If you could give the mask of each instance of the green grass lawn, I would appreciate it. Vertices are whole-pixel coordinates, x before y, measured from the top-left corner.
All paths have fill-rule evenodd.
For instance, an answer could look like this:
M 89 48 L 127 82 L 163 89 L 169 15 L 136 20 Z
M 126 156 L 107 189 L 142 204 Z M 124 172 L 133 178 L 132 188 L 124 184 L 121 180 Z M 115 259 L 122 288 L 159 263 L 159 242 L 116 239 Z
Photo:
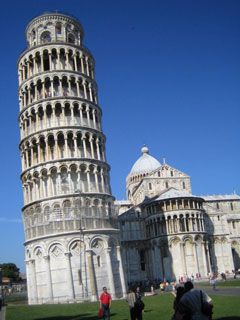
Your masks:
M 97 320 L 98 303 L 83 303 L 85 304 L 51 305 L 32 306 L 20 305 L 15 306 L 13 305 L 8 305 L 7 309 L 6 320 Z M 164 294 L 145 298 L 144 297 L 145 307 L 145 311 L 143 317 L 144 320 L 167 320 L 171 319 L 173 298 L 172 294 Z M 216 319 L 224 318 L 240 320 L 240 297 L 238 296 L 229 297 L 225 296 L 211 296 L 214 304 L 214 313 L 213 318 Z M 117 301 L 113 301 L 111 311 L 111 319 L 116 320 L 130 320 L 128 306 L 126 302 L 122 300 Z

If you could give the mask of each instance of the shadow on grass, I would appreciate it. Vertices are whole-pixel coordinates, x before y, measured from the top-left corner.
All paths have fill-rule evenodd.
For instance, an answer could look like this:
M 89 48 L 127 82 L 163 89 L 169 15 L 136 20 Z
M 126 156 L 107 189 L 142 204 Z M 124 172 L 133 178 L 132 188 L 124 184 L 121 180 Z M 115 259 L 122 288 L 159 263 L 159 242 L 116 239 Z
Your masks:
M 97 315 L 94 316 L 90 314 L 78 314 L 80 315 L 68 316 L 51 316 L 43 318 L 44 317 L 38 318 L 33 319 L 35 320 L 95 320 L 99 319 Z M 116 315 L 116 313 L 111 313 L 111 317 L 112 316 Z
M 95 320 L 99 319 L 98 316 L 94 316 L 85 314 L 78 314 L 80 315 L 68 316 L 56 316 L 36 318 L 33 320 Z
M 224 317 L 216 318 L 213 320 L 240 320 L 240 317 L 238 316 L 228 316 L 230 317 Z

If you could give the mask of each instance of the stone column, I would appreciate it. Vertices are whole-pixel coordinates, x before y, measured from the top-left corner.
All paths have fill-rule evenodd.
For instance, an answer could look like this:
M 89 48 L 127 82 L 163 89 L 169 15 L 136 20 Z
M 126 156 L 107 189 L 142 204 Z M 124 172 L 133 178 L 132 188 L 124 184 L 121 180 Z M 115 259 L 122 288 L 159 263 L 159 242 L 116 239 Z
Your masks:
M 202 248 L 202 255 L 203 259 L 204 273 L 205 273 L 204 276 L 207 276 L 208 274 L 208 267 L 206 257 L 205 245 L 203 241 L 201 244 Z
M 124 298 L 126 297 L 127 293 L 125 278 L 124 273 L 123 267 L 121 254 L 121 250 L 120 246 L 118 246 L 116 247 L 117 251 L 117 258 L 119 262 L 119 268 L 120 278 L 122 289 L 122 293 Z
M 103 172 L 101 168 L 101 173 L 100 174 L 101 178 L 102 192 L 105 192 L 105 184 L 104 183 Z
M 83 83 L 84 95 L 84 99 L 87 99 L 87 95 L 86 86 L 85 80 Z
M 197 242 L 193 243 L 194 247 L 194 251 L 195 265 L 197 269 L 198 274 L 200 272 L 199 265 L 198 257 L 197 248 L 197 243 L 195 243 Z
M 36 273 L 35 264 L 35 260 L 31 259 L 33 260 L 29 260 L 30 262 L 30 276 L 32 287 L 32 304 L 38 304 L 38 292 L 37 288 Z
M 75 158 L 79 156 L 78 154 L 77 141 L 77 137 L 75 137 L 73 138 L 74 144 L 74 156 Z
M 74 67 L 75 71 L 79 71 L 77 69 L 77 63 L 76 56 L 76 52 L 73 56 L 74 60 Z
M 107 270 L 109 283 L 110 291 L 111 295 L 114 300 L 115 297 L 115 289 L 113 273 L 112 269 L 111 254 L 110 256 L 111 250 L 111 248 L 105 248 L 106 259 L 107 265 Z
M 97 137 L 96 141 L 97 153 L 97 159 L 100 160 L 101 160 L 99 146 L 99 140 Z
M 93 103 L 92 87 L 91 84 L 89 84 L 89 89 L 90 99 Z
M 92 250 L 86 250 L 87 259 L 88 265 L 88 271 L 90 283 L 91 293 L 91 301 L 95 301 L 98 300 L 96 284 L 95 274 L 93 262 L 92 255 Z
M 80 54 L 81 70 L 81 73 L 84 73 L 84 69 L 83 60 L 82 54 Z
M 27 283 L 28 300 L 28 302 L 30 305 L 33 304 L 33 296 L 31 288 L 32 288 L 31 269 L 30 271 L 31 265 L 31 260 L 25 260 L 26 265 L 26 269 Z
M 91 155 L 92 159 L 94 159 L 94 153 L 93 142 L 93 138 L 91 135 L 89 139 L 90 143 Z
M 85 60 L 86 64 L 86 72 L 88 76 L 90 76 L 89 69 L 88 60 L 87 56 Z
M 151 253 L 152 268 L 152 275 L 155 280 L 156 276 L 155 263 L 155 250 L 154 246 L 152 247 L 150 247 Z
M 90 128 L 90 119 L 89 110 L 89 106 L 86 107 L 87 119 L 87 123 Z
M 83 152 L 84 158 L 88 157 L 86 155 L 86 143 L 85 139 L 87 138 L 83 137 L 82 136 L 83 146 Z
M 184 243 L 182 242 L 180 242 L 180 247 L 181 257 L 182 265 L 182 269 L 184 273 L 185 276 L 187 273 L 186 263 L 185 256 L 184 247 Z
M 96 128 L 96 117 L 95 113 L 96 115 L 96 111 L 94 108 L 92 112 L 93 114 L 93 123 L 95 130 Z
M 157 250 L 156 258 L 157 256 L 157 263 L 158 261 L 157 265 L 159 269 L 158 274 L 161 279 L 163 279 L 164 275 L 163 274 L 163 261 L 161 252 L 161 248 L 159 244 L 156 248 Z
M 43 257 L 45 261 L 45 265 L 46 281 L 48 294 L 46 298 L 46 301 L 51 303 L 55 302 L 53 301 L 53 297 L 52 280 L 51 275 L 50 260 L 50 256 L 48 255 Z
M 57 64 L 56 68 L 57 70 L 61 69 L 60 64 L 60 50 L 57 50 Z
M 92 190 L 91 186 L 90 177 L 90 173 L 89 169 L 86 170 L 87 176 L 87 185 L 88 187 L 87 188 L 88 192 L 91 192 L 91 188 Z
M 71 253 L 69 252 L 67 252 L 65 253 L 66 263 L 67 280 L 68 290 L 68 296 L 70 301 L 73 301 L 75 298 L 74 286 L 73 281 L 71 265 L 71 260 L 70 262 Z
M 83 124 L 83 115 L 82 111 L 83 109 L 81 105 L 79 109 L 80 115 L 80 121 L 81 127 Z M 80 96 L 80 95 L 79 94 L 79 96 Z
M 96 187 L 96 191 L 99 192 L 98 179 L 97 175 L 97 171 L 95 168 L 94 173 L 95 183 Z
M 210 255 L 208 247 L 208 243 L 206 241 L 206 255 L 207 261 L 209 268 L 209 272 L 212 273 L 212 268 L 210 260 L 210 256 L 208 255 Z
M 40 57 L 40 64 L 41 72 L 45 71 L 44 70 L 43 58 L 43 54 L 41 52 Z
M 78 79 L 75 80 L 77 92 L 77 97 L 80 97 L 80 94 L 79 83 Z

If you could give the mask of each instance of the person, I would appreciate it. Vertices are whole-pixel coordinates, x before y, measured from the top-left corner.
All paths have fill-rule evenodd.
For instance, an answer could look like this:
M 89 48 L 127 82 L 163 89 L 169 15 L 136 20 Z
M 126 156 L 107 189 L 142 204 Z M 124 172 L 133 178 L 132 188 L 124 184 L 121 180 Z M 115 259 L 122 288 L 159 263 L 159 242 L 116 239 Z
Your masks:
M 133 290 L 131 288 L 129 292 L 127 295 L 126 301 L 128 302 L 130 312 L 130 316 L 131 320 L 135 320 L 136 318 L 135 312 L 135 308 L 136 296 Z
M 142 295 L 139 287 L 137 287 L 136 290 L 135 294 L 136 300 L 134 306 L 135 319 L 138 320 L 142 320 L 142 314 L 144 310 L 144 304 L 142 300 Z
M 212 319 L 212 301 L 210 297 L 204 292 L 203 291 L 198 289 L 194 289 L 194 285 L 191 281 L 187 281 L 184 285 L 184 293 L 181 298 L 178 304 L 178 310 L 180 314 L 182 317 L 177 318 L 180 319 L 203 320 L 207 320 Z
M 3 299 L 1 293 L 0 294 L 0 311 L 1 311 L 3 303 Z
M 210 283 L 212 286 L 213 290 L 217 290 L 216 287 L 216 277 L 213 275 L 210 279 Z
M 184 293 L 185 293 L 184 288 L 183 286 L 178 286 L 176 289 L 176 294 L 173 290 L 172 294 L 174 294 L 175 298 L 173 304 L 173 308 L 175 312 L 176 312 L 178 304 L 180 300 Z
M 100 296 L 99 303 L 100 301 L 100 308 L 104 309 L 103 310 L 103 319 L 106 320 L 110 320 L 110 311 L 111 303 L 112 299 L 110 294 L 107 292 L 107 288 L 105 287 L 103 287 L 103 291 L 101 295 Z

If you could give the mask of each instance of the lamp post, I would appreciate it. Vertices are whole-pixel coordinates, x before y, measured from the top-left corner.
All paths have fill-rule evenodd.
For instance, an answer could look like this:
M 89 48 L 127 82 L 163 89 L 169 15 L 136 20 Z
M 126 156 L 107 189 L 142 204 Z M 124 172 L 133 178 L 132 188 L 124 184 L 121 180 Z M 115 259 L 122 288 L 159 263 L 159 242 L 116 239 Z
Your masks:
M 85 245 L 84 232 L 85 228 L 83 224 L 83 214 L 82 210 L 83 208 L 81 200 L 82 198 L 82 194 L 81 190 L 76 190 L 75 193 L 78 194 L 79 200 L 79 204 L 78 208 L 79 214 L 79 228 L 80 248 L 80 259 L 79 278 L 79 282 L 81 286 L 82 284 L 82 296 L 83 300 L 88 299 L 88 294 L 87 275 L 86 256 L 86 249 Z M 83 269 L 85 272 L 85 279 L 83 279 Z

